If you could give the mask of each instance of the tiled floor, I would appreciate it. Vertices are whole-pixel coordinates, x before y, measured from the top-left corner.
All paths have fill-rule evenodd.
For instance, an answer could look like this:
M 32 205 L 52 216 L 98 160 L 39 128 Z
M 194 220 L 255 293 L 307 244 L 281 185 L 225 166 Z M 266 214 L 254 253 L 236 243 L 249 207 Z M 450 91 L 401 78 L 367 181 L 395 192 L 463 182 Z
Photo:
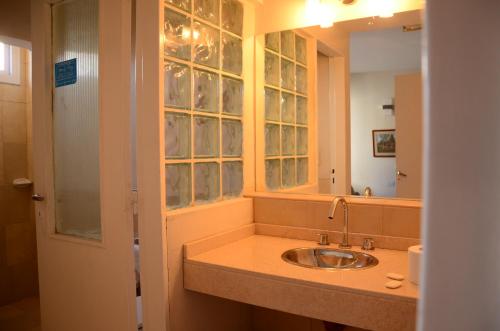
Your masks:
M 39 301 L 37 297 L 32 297 L 4 306 L 0 306 L 0 330 L 17 331 L 40 331 L 40 314 Z

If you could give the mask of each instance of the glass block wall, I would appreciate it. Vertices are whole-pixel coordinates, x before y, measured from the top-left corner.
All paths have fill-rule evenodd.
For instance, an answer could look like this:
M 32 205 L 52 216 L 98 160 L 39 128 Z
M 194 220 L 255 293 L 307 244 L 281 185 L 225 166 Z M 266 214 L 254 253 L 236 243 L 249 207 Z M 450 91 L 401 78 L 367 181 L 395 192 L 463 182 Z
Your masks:
M 243 21 L 243 5 L 237 0 L 166 0 L 164 11 L 164 80 L 166 191 L 168 209 L 176 209 L 240 196 L 243 188 L 243 76 L 242 43 Z
M 307 90 L 307 53 L 306 40 L 292 30 L 265 34 L 264 80 L 265 108 L 265 180 L 267 189 L 272 190 L 285 189 L 307 184 L 308 180 L 308 123 Z

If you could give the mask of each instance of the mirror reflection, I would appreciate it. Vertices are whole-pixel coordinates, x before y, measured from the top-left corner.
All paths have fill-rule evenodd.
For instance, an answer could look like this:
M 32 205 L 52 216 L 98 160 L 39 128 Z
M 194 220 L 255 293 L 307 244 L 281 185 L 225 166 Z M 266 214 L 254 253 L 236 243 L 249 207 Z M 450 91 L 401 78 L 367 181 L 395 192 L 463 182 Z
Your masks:
M 257 86 L 262 86 L 262 95 L 257 94 L 256 135 L 256 151 L 257 187 L 259 191 L 343 195 L 415 199 L 421 197 L 422 151 L 421 29 L 420 11 L 398 13 L 392 18 L 366 18 L 338 23 L 327 29 L 315 27 L 268 33 L 257 38 Z

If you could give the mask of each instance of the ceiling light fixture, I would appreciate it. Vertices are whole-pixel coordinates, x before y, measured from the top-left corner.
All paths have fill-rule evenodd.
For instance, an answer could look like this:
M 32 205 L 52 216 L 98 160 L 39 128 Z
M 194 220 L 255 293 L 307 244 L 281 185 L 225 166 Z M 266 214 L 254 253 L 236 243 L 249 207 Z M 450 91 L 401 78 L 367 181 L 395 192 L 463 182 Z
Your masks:
M 318 22 L 321 28 L 328 28 L 333 26 L 335 19 L 335 12 L 333 4 L 329 3 L 325 1 L 317 0 L 307 0 L 306 5 L 306 13 L 310 20 L 314 22 Z

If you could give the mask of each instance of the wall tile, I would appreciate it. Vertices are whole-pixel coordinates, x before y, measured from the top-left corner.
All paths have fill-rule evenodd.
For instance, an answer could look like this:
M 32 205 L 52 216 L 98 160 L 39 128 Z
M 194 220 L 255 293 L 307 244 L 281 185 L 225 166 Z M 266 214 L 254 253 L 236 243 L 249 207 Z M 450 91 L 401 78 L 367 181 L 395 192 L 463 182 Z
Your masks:
M 379 206 L 351 205 L 350 205 L 349 208 L 349 221 L 350 232 L 357 233 L 378 234 L 382 234 L 382 208 Z
M 390 207 L 383 207 L 383 211 L 382 234 L 388 236 L 397 236 L 411 238 L 420 238 L 420 220 L 421 214 L 420 209 L 416 208 Z
M 297 227 L 310 228 L 327 231 L 342 231 L 343 225 L 343 210 L 339 209 L 335 214 L 333 220 L 328 219 L 328 214 L 331 202 L 309 201 L 303 201 L 268 198 L 254 198 L 254 207 L 255 222 L 259 223 Z M 419 220 L 420 210 L 416 208 L 409 208 L 371 205 L 349 204 L 349 229 L 351 233 L 369 234 L 375 236 L 386 236 L 419 239 Z M 405 241 L 401 246 L 407 245 Z
M 25 144 L 27 141 L 27 127 L 26 108 L 26 104 L 24 103 L 7 102 L 3 101 L 1 107 L 2 115 L 1 119 L 2 131 L 2 139 L 4 143 L 18 143 Z
M 4 179 L 8 184 L 12 183 L 13 179 L 19 178 L 27 176 L 27 147 L 26 143 L 4 143 L 3 145 L 4 151 L 3 155 L 4 159 Z
M 6 257 L 7 266 L 10 266 L 30 261 L 35 258 L 36 244 L 34 225 L 27 222 L 19 223 L 10 224 L 5 226 L 5 235 Z

